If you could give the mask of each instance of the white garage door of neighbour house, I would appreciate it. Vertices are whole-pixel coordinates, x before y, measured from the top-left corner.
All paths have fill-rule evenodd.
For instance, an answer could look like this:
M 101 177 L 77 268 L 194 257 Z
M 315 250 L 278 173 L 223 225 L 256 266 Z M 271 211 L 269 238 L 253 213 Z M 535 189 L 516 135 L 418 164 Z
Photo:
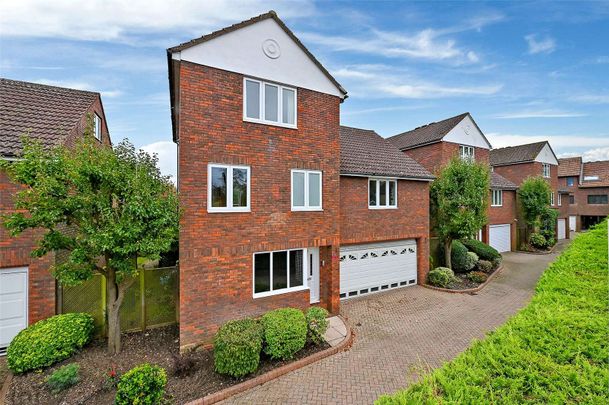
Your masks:
M 340 295 L 341 299 L 412 285 L 417 284 L 417 253 L 416 240 L 403 240 L 379 243 L 345 246 L 340 248 Z
M 28 271 L 26 267 L 21 268 L 5 269 L 0 269 L 0 353 L 4 353 L 10 343 L 17 333 L 27 326 L 27 321 Z
M 566 239 L 566 219 L 564 218 L 559 218 L 558 221 L 557 237 L 559 240 L 562 239 Z
M 500 225 L 489 225 L 489 245 L 495 249 L 500 252 L 506 252 L 511 250 L 510 224 L 504 224 Z
M 569 228 L 571 232 L 575 232 L 576 230 L 576 216 L 569 216 Z

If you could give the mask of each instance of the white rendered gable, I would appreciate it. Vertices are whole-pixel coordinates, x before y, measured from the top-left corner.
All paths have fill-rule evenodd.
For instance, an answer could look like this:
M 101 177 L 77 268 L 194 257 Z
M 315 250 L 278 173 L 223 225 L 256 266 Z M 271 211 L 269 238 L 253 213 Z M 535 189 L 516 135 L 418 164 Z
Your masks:
M 545 163 L 554 165 L 558 165 L 558 161 L 556 157 L 548 144 L 545 144 L 545 145 L 542 149 L 537 156 L 535 160 L 537 162 Z
M 310 58 L 271 17 L 217 37 L 173 54 L 172 58 L 191 62 L 262 79 L 312 90 L 337 96 L 343 98 L 343 94 Z
M 444 136 L 443 141 L 487 149 L 491 149 L 491 146 L 480 131 L 469 115 L 468 114 L 465 118 Z

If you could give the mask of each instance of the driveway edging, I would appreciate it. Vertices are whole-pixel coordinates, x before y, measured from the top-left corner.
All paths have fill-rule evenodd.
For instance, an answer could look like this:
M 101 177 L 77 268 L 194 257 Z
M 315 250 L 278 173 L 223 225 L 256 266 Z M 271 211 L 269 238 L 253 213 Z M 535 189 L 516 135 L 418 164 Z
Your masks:
M 481 290 L 494 279 L 496 275 L 500 273 L 504 267 L 502 263 L 487 279 L 485 282 L 474 288 L 459 290 L 437 287 L 427 284 L 420 284 L 424 287 L 433 290 L 451 293 L 469 294 L 473 294 L 478 292 Z
M 313 354 L 309 356 L 277 368 L 266 373 L 238 384 L 216 392 L 207 395 L 201 398 L 188 402 L 187 405 L 206 405 L 213 404 L 270 381 L 290 372 L 301 368 L 350 348 L 354 339 L 354 332 L 344 317 L 338 315 L 347 327 L 347 332 L 346 337 L 342 342 L 335 346 Z

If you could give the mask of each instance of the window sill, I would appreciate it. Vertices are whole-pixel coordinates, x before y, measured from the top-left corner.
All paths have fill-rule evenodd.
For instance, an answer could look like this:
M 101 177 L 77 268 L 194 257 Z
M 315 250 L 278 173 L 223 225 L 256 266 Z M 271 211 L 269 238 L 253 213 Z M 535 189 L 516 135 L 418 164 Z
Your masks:
M 221 208 L 208 208 L 207 212 L 210 213 L 249 213 L 251 212 L 250 208 L 242 209 Z
M 492 205 L 491 203 L 491 208 L 499 207 L 503 207 L 502 203 L 501 205 Z
M 324 211 L 323 208 L 306 208 L 292 207 L 291 210 L 293 212 L 322 212 Z
M 297 125 L 290 124 L 286 124 L 278 122 L 268 121 L 255 119 L 244 117 L 243 120 L 245 122 L 259 124 L 270 126 L 274 126 L 291 129 L 298 129 Z
M 371 210 L 389 210 L 398 209 L 398 207 L 396 206 L 369 206 L 368 208 Z
M 254 293 L 253 296 L 254 299 L 261 298 L 278 295 L 297 292 L 308 290 L 309 290 L 309 286 L 300 286 L 302 287 L 297 287 L 266 292 L 260 293 Z

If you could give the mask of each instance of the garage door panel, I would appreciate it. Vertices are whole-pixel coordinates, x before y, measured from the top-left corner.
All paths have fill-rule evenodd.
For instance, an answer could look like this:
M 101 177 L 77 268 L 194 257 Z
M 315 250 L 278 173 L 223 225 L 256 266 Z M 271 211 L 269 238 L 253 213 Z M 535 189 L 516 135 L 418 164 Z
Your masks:
M 557 220 L 558 229 L 557 230 L 557 237 L 559 240 L 564 239 L 566 239 L 566 219 L 562 218 Z
M 511 228 L 510 224 L 502 224 L 498 225 L 489 225 L 489 245 L 495 249 L 500 252 L 506 252 L 511 250 Z
M 0 270 L 0 351 L 7 347 L 15 336 L 23 329 L 27 326 L 27 268 L 20 268 L 18 269 L 8 269 Z

